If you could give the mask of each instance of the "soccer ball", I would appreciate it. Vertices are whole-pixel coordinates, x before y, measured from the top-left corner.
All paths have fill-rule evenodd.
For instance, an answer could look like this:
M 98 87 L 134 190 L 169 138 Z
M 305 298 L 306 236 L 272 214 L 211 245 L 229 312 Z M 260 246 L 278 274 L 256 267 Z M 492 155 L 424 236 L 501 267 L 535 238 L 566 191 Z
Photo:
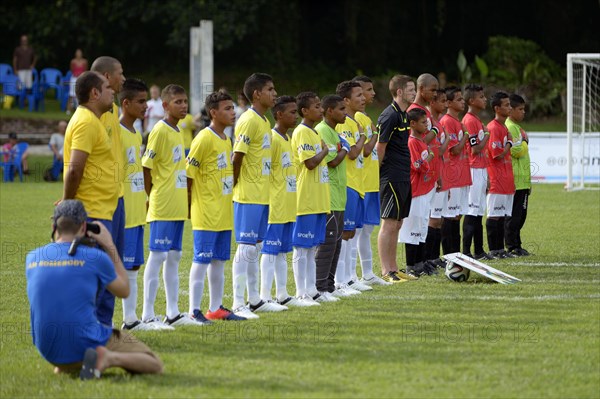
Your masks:
M 456 264 L 452 262 L 447 262 L 445 272 L 446 277 L 450 280 L 456 282 L 463 282 L 468 280 L 470 274 L 470 270 Z

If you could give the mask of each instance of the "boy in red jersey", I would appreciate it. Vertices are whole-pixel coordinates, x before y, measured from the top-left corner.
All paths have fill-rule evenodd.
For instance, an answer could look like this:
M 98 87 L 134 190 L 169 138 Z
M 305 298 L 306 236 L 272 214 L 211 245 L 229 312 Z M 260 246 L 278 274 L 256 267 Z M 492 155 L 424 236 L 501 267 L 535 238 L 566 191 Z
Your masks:
M 465 103 L 461 89 L 455 86 L 446 88 L 446 96 L 448 104 L 448 112 L 441 118 L 440 123 L 443 127 L 448 138 L 448 158 L 441 176 L 445 188 L 449 189 L 450 195 L 442 214 L 443 219 L 441 233 L 442 248 L 444 254 L 459 252 L 461 243 L 460 224 L 461 215 L 465 215 L 467 211 L 469 188 L 472 182 L 469 160 L 469 149 L 467 143 L 469 136 L 468 132 L 460 121 L 459 114 L 464 111 Z
M 434 155 L 425 141 L 425 136 L 429 130 L 427 124 L 427 116 L 425 110 L 416 107 L 408 112 L 408 119 L 410 123 L 411 133 L 408 143 L 411 161 L 411 171 L 410 178 L 411 182 L 412 198 L 409 216 L 404 220 L 399 232 L 399 241 L 406 243 L 407 266 L 406 270 L 408 274 L 417 277 L 426 274 L 434 274 L 436 271 L 425 266 L 425 246 L 431 202 L 435 191 L 436 183 L 432 166 Z
M 448 107 L 447 104 L 446 94 L 444 89 L 439 89 L 435 91 L 434 97 L 431 101 L 429 107 L 431 114 L 433 126 L 437 128 L 440 133 L 430 142 L 430 146 L 434 154 L 434 158 L 432 162 L 434 173 L 434 178 L 437 182 L 438 188 L 434 196 L 430 214 L 428 232 L 426 240 L 426 260 L 433 266 L 442 268 L 446 265 L 440 258 L 441 231 L 442 221 L 442 213 L 447 203 L 449 193 L 442 175 L 443 170 L 447 156 L 447 151 L 449 143 L 448 137 L 440 123 L 440 119 L 445 113 Z
M 504 232 L 505 216 L 512 216 L 512 206 L 515 188 L 511 157 L 512 137 L 505 123 L 512 109 L 510 103 L 509 96 L 506 92 L 498 91 L 491 97 L 491 104 L 495 113 L 495 118 L 487 126 L 490 133 L 490 138 L 486 148 L 490 161 L 487 168 L 490 185 L 487 201 L 488 214 L 486 224 L 488 243 L 491 255 L 497 258 L 509 258 L 515 256 L 506 252 L 504 248 Z
M 468 210 L 463 223 L 463 252 L 478 259 L 493 259 L 483 250 L 483 229 L 482 220 L 485 213 L 487 184 L 488 180 L 487 169 L 488 162 L 486 148 L 489 138 L 489 134 L 478 116 L 486 107 L 486 100 L 482 85 L 469 84 L 465 88 L 464 98 L 469 108 L 462 121 L 469 133 L 470 161 L 472 184 L 469 190 Z M 474 244 L 474 257 L 470 252 L 472 240 Z

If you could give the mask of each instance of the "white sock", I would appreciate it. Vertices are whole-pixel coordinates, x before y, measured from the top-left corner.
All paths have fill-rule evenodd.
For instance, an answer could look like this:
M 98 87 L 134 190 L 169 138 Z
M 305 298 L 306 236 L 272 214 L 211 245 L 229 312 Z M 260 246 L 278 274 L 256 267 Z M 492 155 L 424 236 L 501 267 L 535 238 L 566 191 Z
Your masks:
M 358 238 L 358 253 L 359 253 L 363 279 L 368 279 L 374 276 L 372 268 L 372 256 L 371 239 L 371 235 L 374 229 L 374 225 L 364 225 L 362 229 L 361 233 Z
M 306 294 L 306 292 L 307 254 L 308 250 L 306 248 L 294 247 L 293 250 L 293 267 L 294 277 L 296 285 L 296 296 L 300 297 Z
M 256 246 L 245 244 L 238 244 L 232 266 L 233 288 L 233 302 L 232 309 L 234 310 L 244 305 L 245 303 L 245 294 L 249 259 L 256 257 Z
M 178 268 L 182 253 L 181 251 L 169 250 L 163 271 L 163 280 L 165 285 L 166 303 L 166 315 L 170 320 L 180 314 L 178 306 L 179 282 Z
M 271 294 L 276 262 L 277 262 L 278 255 L 268 254 L 262 254 L 260 262 L 261 281 L 260 296 L 262 300 L 267 301 L 272 300 Z
M 316 247 L 313 247 L 307 250 L 306 284 L 306 288 L 307 294 L 314 298 L 318 293 L 316 286 L 316 263 L 315 259 L 316 251 Z
M 189 279 L 189 314 L 192 315 L 195 309 L 201 309 L 201 305 L 204 288 L 204 282 L 206 274 L 209 264 L 193 262 L 190 270 Z
M 248 268 L 247 288 L 248 292 L 248 303 L 255 305 L 259 303 L 261 299 L 260 298 L 259 288 L 260 284 L 259 269 L 259 255 L 261 251 L 262 247 L 262 243 L 257 243 L 255 248 L 256 248 L 255 256 L 249 259 Z
M 276 296 L 278 300 L 282 301 L 288 298 L 289 296 L 287 289 L 287 279 L 288 265 L 286 255 L 287 254 L 281 253 L 276 256 L 275 270 L 276 292 Z
M 208 268 L 208 281 L 209 285 L 210 297 L 209 311 L 213 312 L 219 309 L 222 304 L 224 292 L 224 283 L 225 279 L 224 272 L 224 266 L 225 262 L 220 260 L 212 260 Z
M 339 256 L 334 281 L 335 279 L 335 284 L 342 284 L 347 282 L 346 277 L 346 255 L 348 247 L 348 240 L 342 240 L 341 248 Z
M 167 257 L 167 253 L 165 252 L 150 251 L 145 268 L 144 275 L 144 283 L 143 292 L 144 298 L 142 320 L 148 320 L 155 317 L 154 306 L 158 290 L 160 284 L 159 277 L 160 269 Z
M 128 297 L 122 299 L 123 315 L 123 319 L 125 323 L 132 323 L 138 320 L 136 312 L 137 302 L 137 292 L 138 288 L 137 283 L 138 270 L 126 270 L 128 278 L 130 289 L 130 293 Z
M 358 237 L 361 233 L 362 228 L 357 228 L 355 235 L 349 242 L 349 250 L 350 262 L 346 264 L 349 281 L 351 280 L 356 282 L 358 280 L 357 273 L 357 255 Z

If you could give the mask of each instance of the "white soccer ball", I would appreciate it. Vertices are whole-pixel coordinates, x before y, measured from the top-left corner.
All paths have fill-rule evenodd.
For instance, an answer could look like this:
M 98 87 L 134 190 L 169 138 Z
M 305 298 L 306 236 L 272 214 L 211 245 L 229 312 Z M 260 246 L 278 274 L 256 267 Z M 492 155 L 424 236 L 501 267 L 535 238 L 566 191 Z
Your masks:
M 445 272 L 446 277 L 450 280 L 456 282 L 463 282 L 468 280 L 470 274 L 470 270 L 452 262 L 447 262 Z

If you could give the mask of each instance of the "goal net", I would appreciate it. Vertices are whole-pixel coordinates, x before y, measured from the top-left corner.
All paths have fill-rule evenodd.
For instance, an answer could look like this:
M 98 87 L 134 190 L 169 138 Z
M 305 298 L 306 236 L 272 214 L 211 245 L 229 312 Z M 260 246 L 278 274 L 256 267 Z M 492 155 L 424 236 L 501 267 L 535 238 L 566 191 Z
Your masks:
M 597 175 L 600 168 L 600 158 L 595 145 L 588 145 L 597 140 L 600 130 L 600 54 L 567 54 L 567 135 L 568 139 L 567 158 L 567 190 L 577 190 L 593 188 L 598 189 Z

